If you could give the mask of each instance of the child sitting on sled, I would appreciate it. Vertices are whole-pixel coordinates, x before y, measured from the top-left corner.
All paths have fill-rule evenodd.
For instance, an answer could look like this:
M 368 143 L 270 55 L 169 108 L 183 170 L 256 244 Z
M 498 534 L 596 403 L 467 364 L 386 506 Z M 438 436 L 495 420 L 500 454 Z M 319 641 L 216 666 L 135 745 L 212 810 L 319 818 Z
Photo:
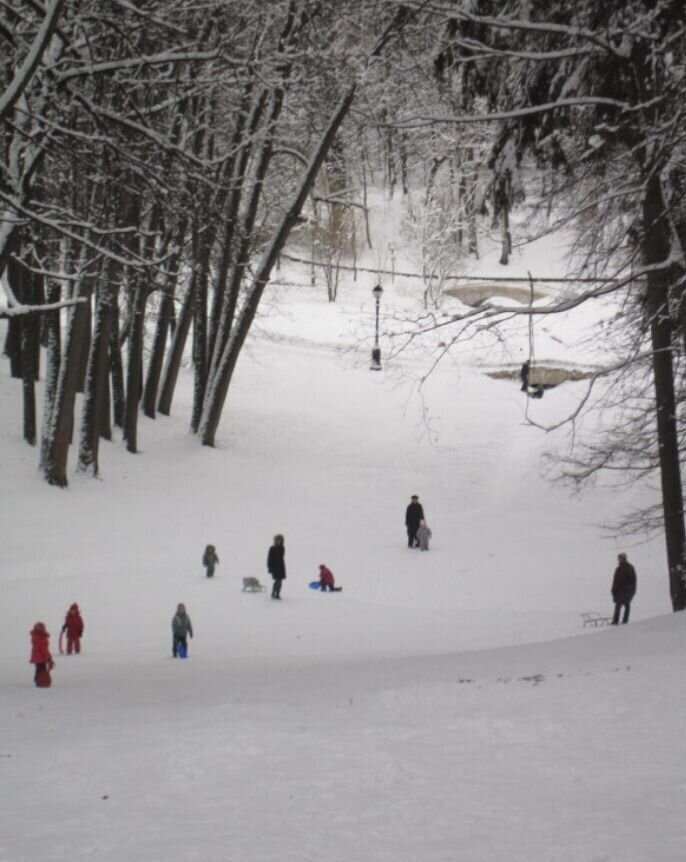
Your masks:
M 66 633 L 67 654 L 80 653 L 80 640 L 83 635 L 84 629 L 84 623 L 77 603 L 73 603 L 70 607 L 66 615 L 64 624 L 62 628 L 62 633 Z
M 35 623 L 34 627 L 30 633 L 32 646 L 30 662 L 35 665 L 34 683 L 38 687 L 51 687 L 51 677 L 50 672 L 53 668 L 54 664 L 49 647 L 49 636 L 44 623 L 39 621 Z
M 215 546 L 211 544 L 208 544 L 205 549 L 202 559 L 202 563 L 206 570 L 206 576 L 209 578 L 213 577 L 216 565 L 219 564 L 219 558 L 216 552 Z

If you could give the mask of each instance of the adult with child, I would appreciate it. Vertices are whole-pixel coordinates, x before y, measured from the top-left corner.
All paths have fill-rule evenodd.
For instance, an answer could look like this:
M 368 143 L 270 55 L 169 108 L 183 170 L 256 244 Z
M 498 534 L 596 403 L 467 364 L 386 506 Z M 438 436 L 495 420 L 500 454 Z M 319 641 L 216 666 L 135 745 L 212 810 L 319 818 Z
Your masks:
M 272 599 L 280 600 L 281 596 L 282 581 L 286 579 L 285 554 L 284 536 L 280 534 L 274 535 L 273 545 L 269 548 L 267 560 L 267 569 L 273 580 L 273 586 L 271 596 Z
M 412 495 L 410 504 L 406 507 L 405 522 L 407 533 L 409 548 L 414 548 L 419 546 L 417 538 L 417 531 L 421 523 L 424 519 L 424 511 L 419 499 L 418 495 Z
M 618 553 L 618 564 L 615 570 L 611 590 L 611 594 L 615 605 L 612 624 L 618 626 L 622 609 L 624 609 L 622 624 L 628 624 L 631 602 L 636 593 L 637 585 L 637 578 L 635 569 L 628 561 L 626 553 Z
M 173 638 L 172 653 L 173 657 L 186 657 L 188 648 L 187 637 L 193 638 L 193 630 L 191 620 L 183 603 L 179 603 L 175 614 L 172 620 L 172 628 Z

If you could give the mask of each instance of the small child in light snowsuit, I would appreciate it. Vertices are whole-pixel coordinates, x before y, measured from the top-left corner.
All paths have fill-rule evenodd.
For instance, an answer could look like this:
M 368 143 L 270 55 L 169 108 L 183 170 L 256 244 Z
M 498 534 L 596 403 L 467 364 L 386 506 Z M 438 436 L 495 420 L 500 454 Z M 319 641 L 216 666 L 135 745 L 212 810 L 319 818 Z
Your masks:
M 50 672 L 54 666 L 53 660 L 49 647 L 49 635 L 43 622 L 36 622 L 30 634 L 32 647 L 30 660 L 35 666 L 34 682 L 37 687 L 51 687 L 51 676 Z
M 187 651 L 187 637 L 193 638 L 193 631 L 190 618 L 186 612 L 184 603 L 178 603 L 177 610 L 172 620 L 173 644 L 172 651 L 175 658 L 179 652 L 179 647 L 183 646 L 183 654 L 185 655 Z
M 65 618 L 64 624 L 62 628 L 62 632 L 66 632 L 67 638 L 67 654 L 80 653 L 80 640 L 83 635 L 84 629 L 84 624 L 77 603 L 73 603 L 70 607 Z
M 202 559 L 203 566 L 206 568 L 206 575 L 209 579 L 214 576 L 215 567 L 219 564 L 219 558 L 216 552 L 215 546 L 211 544 L 208 544 L 205 549 Z
M 432 532 L 425 521 L 421 521 L 416 534 L 420 550 L 425 551 L 429 551 L 429 541 L 432 536 Z

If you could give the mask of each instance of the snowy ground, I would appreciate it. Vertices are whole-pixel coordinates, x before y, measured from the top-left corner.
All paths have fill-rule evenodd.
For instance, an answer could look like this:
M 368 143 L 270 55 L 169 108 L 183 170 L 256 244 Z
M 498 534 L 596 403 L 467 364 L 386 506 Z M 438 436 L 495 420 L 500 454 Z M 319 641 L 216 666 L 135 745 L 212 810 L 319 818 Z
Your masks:
M 36 470 L 36 454 L 20 442 L 20 386 L 0 367 L 0 445 L 3 627 L 0 633 L 0 861 L 46 860 L 305 862 L 449 862 L 674 862 L 682 857 L 685 829 L 679 796 L 684 764 L 684 616 L 670 614 L 662 541 L 614 543 L 597 526 L 654 493 L 647 487 L 619 493 L 600 484 L 579 499 L 541 478 L 541 452 L 565 443 L 526 424 L 526 409 L 541 423 L 556 420 L 572 407 L 584 384 L 566 384 L 527 404 L 515 381 L 491 380 L 482 367 L 518 363 L 528 350 L 524 325 L 516 324 L 507 346 L 487 336 L 460 348 L 417 389 L 431 359 L 430 344 L 408 350 L 378 374 L 368 370 L 372 277 L 343 285 L 337 305 L 328 304 L 324 289 L 292 286 L 310 276 L 284 270 L 269 295 L 256 339 L 240 363 L 215 450 L 203 449 L 187 431 L 191 378 L 188 368 L 170 418 L 140 421 L 141 455 L 129 456 L 117 442 L 101 452 L 102 481 L 72 474 L 68 491 L 46 488 Z M 77 600 L 87 623 L 82 656 L 57 659 L 52 690 L 32 688 L 28 631 L 37 618 L 47 622 L 55 654 L 62 615 Z M 617 551 L 626 550 L 639 572 L 639 589 L 630 626 L 588 632 L 579 625 L 582 611 L 610 612 L 609 585 Z M 288 574 L 281 603 L 240 591 L 242 576 L 265 577 L 266 551 L 275 532 L 285 533 Z M 591 363 L 599 360 L 598 346 L 575 347 L 584 321 L 538 332 L 540 348 Z M 403 515 L 411 493 L 419 493 L 435 538 L 427 554 L 406 549 Z M 170 658 L 170 621 L 177 602 L 185 601 L 197 632 L 186 662 Z M 415 308 L 409 284 L 384 284 L 383 320 Z M 321 595 L 306 588 L 324 561 L 345 589 L 338 595 Z M 199 559 L 207 542 L 216 544 L 222 561 L 212 582 L 204 578 Z

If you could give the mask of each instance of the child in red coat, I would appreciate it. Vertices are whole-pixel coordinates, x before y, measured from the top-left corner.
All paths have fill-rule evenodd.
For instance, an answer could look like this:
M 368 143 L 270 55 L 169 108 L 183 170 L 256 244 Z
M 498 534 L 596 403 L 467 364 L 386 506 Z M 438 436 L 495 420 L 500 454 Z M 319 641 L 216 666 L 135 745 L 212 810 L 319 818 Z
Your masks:
M 321 592 L 331 591 L 332 592 L 338 592 L 342 590 L 342 587 L 336 587 L 334 576 L 330 569 L 325 564 L 320 564 L 319 568 L 320 576 L 320 588 Z
M 30 634 L 32 648 L 30 662 L 35 664 L 35 669 L 34 682 L 37 687 L 51 687 L 51 678 L 50 671 L 54 666 L 51 653 L 49 647 L 49 635 L 43 622 L 36 622 Z
M 67 654 L 71 655 L 73 651 L 77 654 L 80 653 L 80 640 L 83 634 L 84 628 L 84 624 L 77 603 L 73 603 L 70 607 L 65 619 L 61 632 L 66 632 L 67 638 Z

